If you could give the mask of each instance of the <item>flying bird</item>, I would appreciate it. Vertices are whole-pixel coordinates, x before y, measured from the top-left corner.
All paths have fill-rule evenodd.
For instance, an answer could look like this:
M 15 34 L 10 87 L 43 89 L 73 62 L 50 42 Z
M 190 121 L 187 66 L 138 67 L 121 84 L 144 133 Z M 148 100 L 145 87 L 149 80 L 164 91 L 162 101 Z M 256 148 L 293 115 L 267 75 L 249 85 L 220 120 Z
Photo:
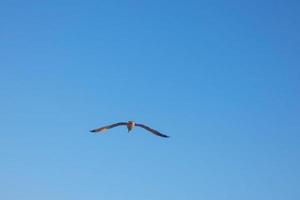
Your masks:
M 163 134 L 158 131 L 151 128 L 143 124 L 139 124 L 134 122 L 135 121 L 130 121 L 126 122 L 120 122 L 109 125 L 99 128 L 94 129 L 89 132 L 103 132 L 109 129 L 119 126 L 127 126 L 127 127 L 129 133 L 134 127 L 141 127 L 154 134 L 158 136 L 168 138 L 169 136 Z

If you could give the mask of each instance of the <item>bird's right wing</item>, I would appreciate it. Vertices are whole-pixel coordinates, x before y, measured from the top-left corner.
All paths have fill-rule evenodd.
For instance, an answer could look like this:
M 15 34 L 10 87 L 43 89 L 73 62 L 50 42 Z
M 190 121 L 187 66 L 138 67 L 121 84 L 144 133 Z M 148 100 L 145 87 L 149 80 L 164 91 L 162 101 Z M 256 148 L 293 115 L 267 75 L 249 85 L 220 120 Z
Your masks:
M 113 124 L 106 126 L 102 127 L 91 130 L 90 132 L 99 132 L 106 131 L 108 129 L 114 128 L 114 127 L 123 125 L 127 125 L 127 123 L 125 122 L 120 122 L 118 123 Z
M 135 124 L 136 126 L 141 127 L 145 129 L 158 136 L 168 138 L 169 136 L 163 134 L 158 131 L 147 126 L 143 124 Z

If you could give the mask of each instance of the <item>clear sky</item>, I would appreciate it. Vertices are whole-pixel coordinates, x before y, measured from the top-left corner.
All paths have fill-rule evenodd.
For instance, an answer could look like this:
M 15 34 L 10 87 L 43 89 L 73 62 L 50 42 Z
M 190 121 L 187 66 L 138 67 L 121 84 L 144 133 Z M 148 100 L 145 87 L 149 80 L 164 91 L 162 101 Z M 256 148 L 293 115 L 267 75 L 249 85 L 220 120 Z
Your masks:
M 300 22 L 300 3 L 296 0 L 262 0 L 166 1 L 162 0 L 142 1 L 87 0 L 83 1 L 50 0 L 46 1 L 12 1 L 0 0 L 0 199 L 11 200 L 71 200 L 94 199 L 116 200 L 120 199 L 137 200 L 171 199 L 176 200 L 293 200 L 300 199 L 300 124 L 299 120 L 300 106 Z M 115 122 L 133 120 L 149 125 L 172 137 L 168 139 L 156 137 L 137 127 L 129 135 L 125 127 L 118 127 L 102 135 L 89 134 L 90 129 Z

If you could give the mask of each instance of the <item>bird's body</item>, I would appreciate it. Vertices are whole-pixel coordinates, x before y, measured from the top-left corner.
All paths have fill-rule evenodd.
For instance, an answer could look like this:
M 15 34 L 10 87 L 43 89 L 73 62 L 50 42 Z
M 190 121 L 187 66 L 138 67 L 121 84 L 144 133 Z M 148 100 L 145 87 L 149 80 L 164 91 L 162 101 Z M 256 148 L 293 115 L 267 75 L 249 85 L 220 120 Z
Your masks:
M 141 127 L 158 136 L 167 138 L 168 136 L 161 133 L 143 124 L 137 124 L 137 123 L 133 121 L 130 121 L 126 122 L 121 122 L 113 124 L 99 128 L 91 130 L 90 132 L 103 132 L 111 128 L 113 128 L 117 126 L 126 126 L 129 133 L 133 128 L 137 127 L 135 126 Z
M 129 133 L 135 126 L 135 122 L 133 121 L 128 121 L 127 126 L 127 127 Z

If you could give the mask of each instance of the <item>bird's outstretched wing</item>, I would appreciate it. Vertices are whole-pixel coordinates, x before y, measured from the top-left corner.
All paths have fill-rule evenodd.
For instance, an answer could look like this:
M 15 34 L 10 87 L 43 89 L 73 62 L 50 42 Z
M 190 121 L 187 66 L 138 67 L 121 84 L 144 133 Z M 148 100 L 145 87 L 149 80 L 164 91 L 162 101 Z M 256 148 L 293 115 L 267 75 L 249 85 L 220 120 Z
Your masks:
M 135 124 L 136 126 L 141 127 L 145 129 L 158 136 L 167 138 L 170 137 L 159 132 L 158 131 L 151 128 L 143 124 Z
M 121 122 L 113 124 L 106 126 L 102 127 L 91 130 L 90 132 L 99 132 L 106 131 L 108 129 L 116 127 L 116 126 L 127 125 L 127 123 L 125 122 Z

